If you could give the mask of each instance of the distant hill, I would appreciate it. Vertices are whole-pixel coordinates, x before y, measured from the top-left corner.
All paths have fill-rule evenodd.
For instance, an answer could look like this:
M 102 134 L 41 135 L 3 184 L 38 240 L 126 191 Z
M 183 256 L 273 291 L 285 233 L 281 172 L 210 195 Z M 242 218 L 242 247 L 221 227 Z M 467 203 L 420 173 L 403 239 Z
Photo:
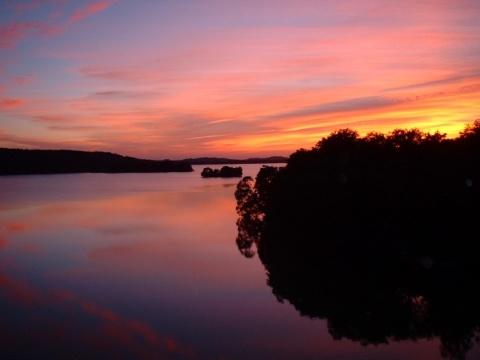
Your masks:
M 189 172 L 194 170 L 189 163 L 182 161 L 160 160 L 147 160 L 124 156 L 107 152 L 91 152 L 68 150 L 28 150 L 0 148 L 0 175 L 45 174 L 74 173 L 128 173 L 179 172 Z
M 189 158 L 181 161 L 194 165 L 212 165 L 217 164 L 215 165 L 226 164 L 257 164 L 280 163 L 285 163 L 288 161 L 288 157 L 277 156 L 271 156 L 273 157 L 259 158 L 250 158 L 241 160 L 235 159 L 223 158 L 211 157 Z

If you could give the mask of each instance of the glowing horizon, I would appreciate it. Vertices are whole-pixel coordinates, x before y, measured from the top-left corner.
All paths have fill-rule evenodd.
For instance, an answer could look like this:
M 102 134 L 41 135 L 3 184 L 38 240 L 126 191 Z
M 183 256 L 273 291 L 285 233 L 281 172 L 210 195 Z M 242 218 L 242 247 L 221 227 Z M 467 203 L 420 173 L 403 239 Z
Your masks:
M 480 117 L 480 22 L 480 2 L 471 0 L 447 1 L 408 0 L 394 3 L 386 0 L 345 1 L 244 1 L 240 2 L 220 0 L 135 2 L 128 0 L 87 0 L 83 1 L 53 0 L 19 1 L 11 0 L 0 6 L 0 147 L 108 151 L 136 157 L 160 159 L 211 156 L 238 158 L 280 155 L 287 156 L 299 148 L 308 148 L 332 131 L 348 127 L 363 135 L 371 131 L 388 132 L 396 128 L 416 128 L 432 132 L 439 131 L 453 138 L 469 123 Z

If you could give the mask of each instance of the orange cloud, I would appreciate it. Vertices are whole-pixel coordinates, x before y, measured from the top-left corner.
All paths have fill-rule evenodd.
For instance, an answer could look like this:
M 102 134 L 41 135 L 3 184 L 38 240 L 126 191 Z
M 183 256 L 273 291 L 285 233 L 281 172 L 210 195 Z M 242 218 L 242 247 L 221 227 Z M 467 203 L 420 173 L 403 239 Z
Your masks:
M 442 92 L 428 93 L 430 89 L 426 88 L 414 95 L 410 92 L 409 96 L 399 91 L 387 97 L 377 97 L 361 98 L 332 102 L 322 103 L 316 106 L 298 107 L 294 110 L 269 114 L 267 120 L 259 121 L 258 125 L 252 124 L 252 128 L 257 130 L 219 138 L 210 138 L 205 142 L 212 152 L 239 152 L 258 153 L 279 152 L 288 154 L 301 147 L 309 148 L 324 136 L 335 130 L 348 127 L 358 131 L 363 135 L 371 131 L 388 132 L 396 128 L 406 128 L 417 127 L 424 131 L 436 132 L 434 131 L 446 132 L 449 137 L 455 137 L 462 130 L 466 123 L 473 122 L 472 112 L 476 107 L 480 93 L 480 86 L 466 86 L 461 82 L 452 83 Z

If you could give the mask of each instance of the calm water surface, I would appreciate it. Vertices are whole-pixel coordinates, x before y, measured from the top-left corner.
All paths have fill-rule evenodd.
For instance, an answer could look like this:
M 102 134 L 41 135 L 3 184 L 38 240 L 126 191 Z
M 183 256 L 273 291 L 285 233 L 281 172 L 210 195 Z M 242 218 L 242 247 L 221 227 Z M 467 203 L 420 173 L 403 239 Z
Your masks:
M 194 173 L 140 174 L 88 174 L 0 177 L 0 302 L 3 312 L 0 322 L 0 350 L 4 359 L 106 358 L 117 359 L 359 359 L 440 359 L 438 339 L 366 347 L 346 340 L 332 340 L 325 321 L 301 317 L 291 305 L 278 302 L 267 285 L 265 271 L 258 258 L 248 259 L 241 256 L 235 244 L 237 230 L 234 193 L 238 179 L 202 179 L 199 174 L 203 166 L 197 166 Z M 244 175 L 255 175 L 261 165 L 243 165 Z M 477 348 L 467 354 L 473 359 L 480 356 Z

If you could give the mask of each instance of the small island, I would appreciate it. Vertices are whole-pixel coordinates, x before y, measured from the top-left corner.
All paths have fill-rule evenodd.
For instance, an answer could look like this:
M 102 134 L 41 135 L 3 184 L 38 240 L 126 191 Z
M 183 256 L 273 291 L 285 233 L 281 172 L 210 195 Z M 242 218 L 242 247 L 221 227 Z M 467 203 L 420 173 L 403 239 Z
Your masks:
M 242 177 L 243 171 L 242 167 L 236 167 L 224 166 L 220 169 L 213 169 L 209 167 L 204 168 L 202 172 L 201 171 L 201 176 L 204 178 L 221 177 L 225 178 L 234 177 Z

